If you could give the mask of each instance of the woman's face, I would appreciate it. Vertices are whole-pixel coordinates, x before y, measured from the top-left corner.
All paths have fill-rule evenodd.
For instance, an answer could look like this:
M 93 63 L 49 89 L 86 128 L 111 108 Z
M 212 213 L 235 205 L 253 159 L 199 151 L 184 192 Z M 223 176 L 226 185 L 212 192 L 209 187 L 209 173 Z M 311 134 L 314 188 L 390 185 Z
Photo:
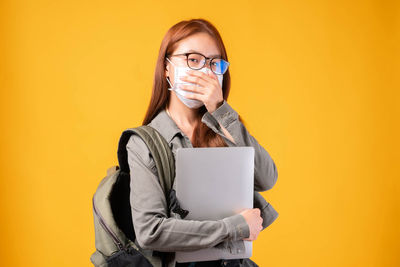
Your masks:
M 178 42 L 175 51 L 172 52 L 172 55 L 185 53 L 194 52 L 200 53 L 209 58 L 221 57 L 221 55 L 217 45 L 215 41 L 209 34 L 205 33 L 196 33 Z M 173 56 L 169 58 L 176 66 L 182 66 L 187 67 L 186 56 Z M 167 62 L 165 74 L 170 80 L 172 83 L 174 80 L 174 66 L 170 62 L 166 61 Z M 209 68 L 209 60 L 204 67 Z

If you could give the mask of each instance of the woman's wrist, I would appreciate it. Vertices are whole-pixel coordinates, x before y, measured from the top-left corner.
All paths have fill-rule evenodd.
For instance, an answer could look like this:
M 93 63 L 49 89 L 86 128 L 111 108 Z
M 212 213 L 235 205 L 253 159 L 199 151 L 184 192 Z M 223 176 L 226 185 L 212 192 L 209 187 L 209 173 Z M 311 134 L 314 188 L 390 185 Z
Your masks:
M 214 112 L 216 110 L 224 103 L 224 99 L 220 100 L 222 101 L 216 103 L 215 107 L 207 111 L 210 113 L 210 114 Z

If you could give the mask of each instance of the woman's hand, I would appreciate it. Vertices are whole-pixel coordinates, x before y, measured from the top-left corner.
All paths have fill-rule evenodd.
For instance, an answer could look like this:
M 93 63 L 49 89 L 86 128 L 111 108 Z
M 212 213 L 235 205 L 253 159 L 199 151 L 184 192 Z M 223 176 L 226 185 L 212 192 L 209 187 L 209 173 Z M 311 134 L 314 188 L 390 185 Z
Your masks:
M 263 228 L 262 225 L 263 219 L 260 215 L 261 213 L 260 209 L 256 208 L 252 208 L 254 209 L 247 209 L 243 211 L 240 213 L 245 219 L 249 227 L 250 233 L 249 237 L 242 240 L 251 241 L 252 241 L 256 240 L 260 232 Z
M 219 83 L 217 76 L 210 70 L 208 70 L 208 74 L 195 70 L 190 70 L 187 72 L 188 76 L 181 77 L 181 80 L 187 82 L 194 83 L 193 85 L 183 84 L 179 85 L 179 88 L 192 92 L 193 93 L 188 93 L 184 96 L 190 99 L 195 99 L 203 102 L 207 109 L 209 113 L 214 112 L 219 106 L 223 104 L 223 96 L 222 89 Z

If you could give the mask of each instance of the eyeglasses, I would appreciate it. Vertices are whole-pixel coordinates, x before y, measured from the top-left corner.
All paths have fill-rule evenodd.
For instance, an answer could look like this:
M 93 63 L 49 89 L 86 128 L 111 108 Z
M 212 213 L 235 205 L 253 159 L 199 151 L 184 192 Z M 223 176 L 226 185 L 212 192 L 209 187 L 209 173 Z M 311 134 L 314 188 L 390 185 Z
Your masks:
M 199 53 L 193 52 L 191 53 L 184 53 L 180 54 L 170 55 L 170 57 L 175 56 L 186 56 L 186 59 L 188 67 L 195 70 L 199 70 L 203 68 L 206 64 L 206 61 L 209 60 L 209 65 L 211 70 L 216 74 L 220 75 L 224 74 L 227 70 L 229 66 L 230 63 L 220 58 L 209 58 Z

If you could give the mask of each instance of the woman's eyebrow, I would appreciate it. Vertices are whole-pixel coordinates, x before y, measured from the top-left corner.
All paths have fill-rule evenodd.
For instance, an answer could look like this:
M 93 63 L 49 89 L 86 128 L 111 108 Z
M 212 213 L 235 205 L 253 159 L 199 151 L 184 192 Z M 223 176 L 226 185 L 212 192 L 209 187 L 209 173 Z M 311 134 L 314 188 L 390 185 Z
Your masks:
M 217 55 L 213 55 L 207 56 L 210 58 L 222 57 L 221 56 L 220 54 L 215 54 Z M 189 50 L 185 53 L 196 53 L 203 54 L 199 52 L 194 50 Z

